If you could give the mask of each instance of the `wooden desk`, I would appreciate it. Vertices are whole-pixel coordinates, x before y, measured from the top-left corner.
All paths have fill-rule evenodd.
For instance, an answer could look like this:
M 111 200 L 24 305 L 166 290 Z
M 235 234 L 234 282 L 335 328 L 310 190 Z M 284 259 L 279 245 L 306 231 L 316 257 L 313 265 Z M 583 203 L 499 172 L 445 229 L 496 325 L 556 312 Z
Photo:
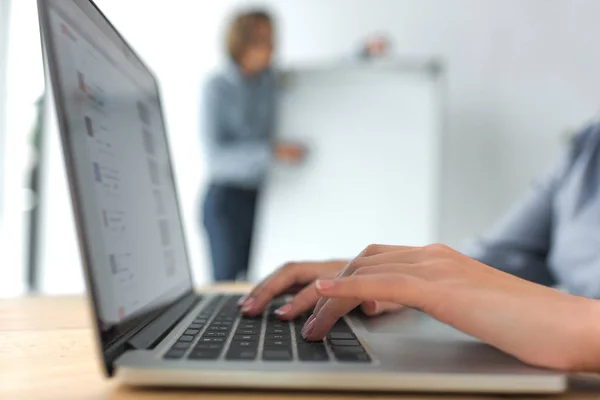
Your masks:
M 82 296 L 67 297 L 31 297 L 16 299 L 0 300 L 0 400 L 25 399 L 29 400 L 46 399 L 113 399 L 117 400 L 144 399 L 200 399 L 205 400 L 228 399 L 284 399 L 305 400 L 330 399 L 334 400 L 381 399 L 420 399 L 424 400 L 439 399 L 449 400 L 460 399 L 489 399 L 495 396 L 467 396 L 345 394 L 270 392 L 165 390 L 161 391 L 135 390 L 120 386 L 117 382 L 104 379 L 101 373 L 92 341 L 87 304 Z M 580 376 L 574 378 L 571 391 L 563 396 L 551 397 L 555 399 L 589 400 L 600 398 L 600 378 Z M 246 286 L 215 286 L 219 290 L 237 289 L 242 291 Z

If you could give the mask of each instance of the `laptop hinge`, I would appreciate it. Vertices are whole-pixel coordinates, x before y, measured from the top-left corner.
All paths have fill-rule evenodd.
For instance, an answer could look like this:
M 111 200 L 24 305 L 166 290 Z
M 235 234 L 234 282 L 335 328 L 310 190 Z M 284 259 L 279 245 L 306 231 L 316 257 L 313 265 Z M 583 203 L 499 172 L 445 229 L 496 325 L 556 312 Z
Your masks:
M 131 349 L 148 349 L 152 348 L 161 341 L 180 320 L 195 306 L 201 301 L 202 297 L 195 293 L 191 294 L 183 298 L 162 314 L 149 323 L 127 341 L 127 347 Z

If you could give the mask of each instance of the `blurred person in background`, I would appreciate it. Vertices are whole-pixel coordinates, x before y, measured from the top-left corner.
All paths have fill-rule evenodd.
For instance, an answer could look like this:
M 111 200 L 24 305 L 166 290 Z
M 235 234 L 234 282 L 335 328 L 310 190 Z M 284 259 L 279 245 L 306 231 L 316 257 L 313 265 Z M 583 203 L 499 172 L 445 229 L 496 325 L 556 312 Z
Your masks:
M 216 281 L 234 280 L 247 272 L 250 254 L 257 201 L 272 160 L 293 164 L 300 162 L 304 153 L 303 147 L 295 144 L 274 142 L 274 132 L 276 112 L 276 79 L 271 65 L 274 47 L 273 31 L 275 26 L 270 15 L 264 11 L 255 10 L 237 14 L 227 30 L 226 45 L 228 61 L 224 68 L 209 79 L 204 90 L 202 138 L 206 148 L 209 174 L 209 186 L 203 202 L 202 218 L 208 237 L 212 259 L 213 275 Z

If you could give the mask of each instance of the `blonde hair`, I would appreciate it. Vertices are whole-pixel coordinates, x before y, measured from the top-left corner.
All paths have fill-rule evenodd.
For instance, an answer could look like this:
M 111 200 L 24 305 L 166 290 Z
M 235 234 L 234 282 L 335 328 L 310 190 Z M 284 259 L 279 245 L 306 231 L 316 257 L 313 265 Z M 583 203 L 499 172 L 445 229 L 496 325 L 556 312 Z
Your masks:
M 226 38 L 226 46 L 229 57 L 237 64 L 241 63 L 241 58 L 247 49 L 252 43 L 255 28 L 261 24 L 267 24 L 272 25 L 272 19 L 270 15 L 264 11 L 255 10 L 237 14 L 229 26 Z

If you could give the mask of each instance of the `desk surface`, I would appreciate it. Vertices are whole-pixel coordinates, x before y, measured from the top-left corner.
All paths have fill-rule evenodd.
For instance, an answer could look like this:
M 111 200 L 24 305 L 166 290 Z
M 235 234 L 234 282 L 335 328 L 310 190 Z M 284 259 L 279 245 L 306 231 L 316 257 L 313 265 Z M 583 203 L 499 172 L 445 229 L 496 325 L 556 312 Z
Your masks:
M 128 399 L 189 399 L 196 398 L 205 400 L 228 399 L 292 399 L 296 400 L 339 399 L 349 400 L 366 399 L 420 399 L 424 400 L 439 399 L 449 400 L 462 399 L 491 399 L 484 396 L 389 395 L 306 393 L 265 392 L 177 390 L 154 391 L 129 389 L 103 378 L 97 361 L 90 328 L 90 319 L 85 299 L 79 296 L 66 297 L 34 297 L 0 300 L 0 399 Z M 569 393 L 552 399 L 590 400 L 600 398 L 600 378 L 579 376 L 574 378 Z M 246 286 L 228 286 L 214 287 L 220 290 L 244 290 Z

